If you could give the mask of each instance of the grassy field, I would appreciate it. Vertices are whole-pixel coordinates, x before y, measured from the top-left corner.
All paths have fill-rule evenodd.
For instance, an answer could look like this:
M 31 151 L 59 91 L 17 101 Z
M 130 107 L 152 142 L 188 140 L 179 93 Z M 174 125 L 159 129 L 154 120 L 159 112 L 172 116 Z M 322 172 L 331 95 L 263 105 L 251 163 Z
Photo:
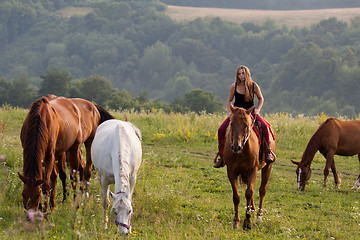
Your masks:
M 335 17 L 339 20 L 350 23 L 350 19 L 360 16 L 360 9 L 358 8 L 321 9 L 317 10 L 293 10 L 289 11 L 281 10 L 276 11 L 272 10 L 260 10 L 238 9 L 210 8 L 199 8 L 191 7 L 173 6 L 169 5 L 167 9 L 166 14 L 167 14 L 174 19 L 180 21 L 190 21 L 199 18 L 211 17 L 209 18 L 219 17 L 224 20 L 238 23 L 251 22 L 258 24 L 262 24 L 268 20 L 274 21 L 276 25 L 280 27 L 284 25 L 290 27 L 309 27 L 314 24 L 316 24 L 323 20 L 333 17 Z
M 300 117 L 292 117 L 286 114 L 265 115 L 274 128 L 278 139 L 277 160 L 274 165 L 264 204 L 264 220 L 258 223 L 249 231 L 232 229 L 233 215 L 232 190 L 226 175 L 226 169 L 213 169 L 212 163 L 217 148 L 216 133 L 225 116 L 205 114 L 166 114 L 161 111 L 154 111 L 150 113 L 112 112 L 119 120 L 127 118 L 141 129 L 143 136 L 143 161 L 140 169 L 133 199 L 134 209 L 134 216 L 131 235 L 123 237 L 117 236 L 117 229 L 110 214 L 109 228 L 104 231 L 103 224 L 104 216 L 101 203 L 100 186 L 95 169 L 91 179 L 89 197 L 79 195 L 80 206 L 77 211 L 71 198 L 62 203 L 61 181 L 58 182 L 56 208 L 49 217 L 49 223 L 45 222 L 30 223 L 26 221 L 21 198 L 22 184 L 16 173 L 22 170 L 22 149 L 19 138 L 20 128 L 28 110 L 3 107 L 0 111 L 0 154 L 6 155 L 5 161 L 0 162 L 0 239 L 7 239 L 195 239 L 359 239 L 360 221 L 359 192 L 351 190 L 359 172 L 359 165 L 357 157 L 336 157 L 335 161 L 342 180 L 341 190 L 333 190 L 334 184 L 332 174 L 328 179 L 328 185 L 325 190 L 322 185 L 325 160 L 320 154 L 316 154 L 312 167 L 312 176 L 305 192 L 296 191 L 295 165 L 290 162 L 291 158 L 299 161 L 309 139 L 320 123 L 327 118 L 323 115 L 310 118 Z M 244 190 L 242 186 L 240 209 L 242 222 L 245 214 L 245 201 Z M 255 194 L 255 203 L 258 204 L 258 179 Z

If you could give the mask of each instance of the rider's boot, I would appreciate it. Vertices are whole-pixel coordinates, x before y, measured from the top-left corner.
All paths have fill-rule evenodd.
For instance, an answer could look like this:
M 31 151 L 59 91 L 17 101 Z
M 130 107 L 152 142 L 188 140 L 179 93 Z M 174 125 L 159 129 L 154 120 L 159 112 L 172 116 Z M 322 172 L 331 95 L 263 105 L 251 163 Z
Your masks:
M 224 167 L 225 164 L 224 163 L 223 157 L 219 154 L 218 153 L 219 157 L 215 163 L 214 164 L 214 168 L 217 168 Z
M 265 143 L 264 146 L 265 158 L 265 162 L 269 164 L 275 162 L 276 158 L 276 154 L 273 152 L 267 143 Z

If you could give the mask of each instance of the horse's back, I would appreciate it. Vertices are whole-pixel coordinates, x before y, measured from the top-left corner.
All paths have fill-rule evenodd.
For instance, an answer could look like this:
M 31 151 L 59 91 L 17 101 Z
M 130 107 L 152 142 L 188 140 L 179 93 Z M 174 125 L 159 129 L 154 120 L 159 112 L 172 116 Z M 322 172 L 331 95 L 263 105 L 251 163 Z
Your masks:
M 320 149 L 334 149 L 337 155 L 351 156 L 360 153 L 360 145 L 358 144 L 360 141 L 360 120 L 347 121 L 343 121 L 335 118 L 328 118 L 324 123 L 320 125 L 317 131 L 313 136 L 320 135 Z
M 98 170 L 102 172 L 107 172 L 108 174 L 112 174 L 114 169 L 112 168 L 118 163 L 114 163 L 114 161 L 128 161 L 131 167 L 132 171 L 137 171 L 138 167 L 139 168 L 142 155 L 141 142 L 137 135 L 136 131 L 131 123 L 115 119 L 111 119 L 101 123 L 97 129 L 92 145 L 91 151 L 93 163 Z M 121 153 L 126 153 L 130 157 L 121 157 Z

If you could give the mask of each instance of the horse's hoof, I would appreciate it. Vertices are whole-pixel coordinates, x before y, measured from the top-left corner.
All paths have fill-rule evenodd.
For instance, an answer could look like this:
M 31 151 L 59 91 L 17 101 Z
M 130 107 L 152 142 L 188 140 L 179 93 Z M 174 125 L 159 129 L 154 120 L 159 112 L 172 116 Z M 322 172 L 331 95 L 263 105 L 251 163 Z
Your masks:
M 243 224 L 243 230 L 250 230 L 251 228 L 251 222 L 247 222 L 246 219 Z

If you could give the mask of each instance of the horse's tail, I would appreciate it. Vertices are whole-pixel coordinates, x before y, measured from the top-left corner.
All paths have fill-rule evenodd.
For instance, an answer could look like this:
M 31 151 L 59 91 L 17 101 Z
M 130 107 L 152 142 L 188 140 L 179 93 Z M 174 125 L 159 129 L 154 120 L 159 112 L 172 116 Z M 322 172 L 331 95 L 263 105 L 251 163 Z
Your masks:
M 115 117 L 114 117 L 106 110 L 100 106 L 96 105 L 96 107 L 100 114 L 101 120 L 100 118 L 100 123 L 101 123 L 110 119 L 115 119 Z

